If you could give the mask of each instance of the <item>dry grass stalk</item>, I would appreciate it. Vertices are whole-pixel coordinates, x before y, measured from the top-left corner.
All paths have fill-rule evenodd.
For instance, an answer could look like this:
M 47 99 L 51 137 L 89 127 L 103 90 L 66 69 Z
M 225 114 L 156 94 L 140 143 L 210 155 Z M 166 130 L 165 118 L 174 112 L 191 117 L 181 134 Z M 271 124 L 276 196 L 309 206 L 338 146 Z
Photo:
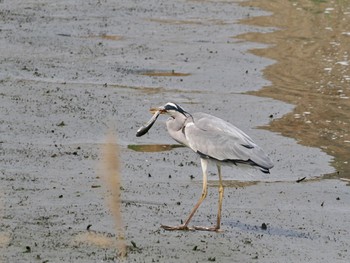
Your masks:
M 8 233 L 3 232 L 1 233 L 0 234 L 0 248 L 2 248 L 6 247 L 9 243 L 10 237 Z M 1 260 L 1 256 L 0 258 Z
M 115 229 L 117 240 L 116 239 L 117 244 L 116 244 L 119 256 L 122 258 L 126 256 L 126 247 L 127 249 L 125 238 L 124 227 L 122 219 L 121 206 L 121 178 L 120 173 L 119 150 L 115 138 L 115 136 L 111 131 L 108 135 L 106 142 L 102 149 L 102 171 L 101 178 L 103 178 L 108 189 L 110 194 L 109 201 L 109 206 L 115 221 Z

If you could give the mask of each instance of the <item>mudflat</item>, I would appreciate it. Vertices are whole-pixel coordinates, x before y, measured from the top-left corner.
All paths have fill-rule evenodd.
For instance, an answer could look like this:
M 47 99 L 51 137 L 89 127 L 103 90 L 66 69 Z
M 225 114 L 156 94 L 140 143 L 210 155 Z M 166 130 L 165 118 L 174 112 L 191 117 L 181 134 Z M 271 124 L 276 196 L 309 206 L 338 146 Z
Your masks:
M 262 70 L 274 61 L 247 53 L 248 49 L 265 47 L 261 44 L 236 40 L 234 36 L 250 32 L 268 32 L 274 29 L 238 24 L 239 19 L 270 14 L 259 9 L 241 6 L 235 1 L 63 1 L 1 1 L 0 51 L 0 155 L 0 245 L 2 262 L 112 262 L 121 260 L 113 242 L 119 235 L 115 230 L 115 220 L 107 200 L 111 193 L 100 175 L 101 150 L 109 130 L 115 131 L 120 151 L 121 175 L 121 207 L 127 252 L 124 262 L 345 262 L 350 259 L 349 245 L 350 196 L 347 182 L 336 179 L 325 179 L 321 176 L 336 171 L 329 164 L 332 158 L 319 149 L 299 145 L 295 140 L 259 128 L 291 111 L 294 106 L 276 100 L 243 94 L 248 91 L 257 90 L 269 83 L 262 75 Z M 223 168 L 225 191 L 222 216 L 222 233 L 198 231 L 170 232 L 160 229 L 161 224 L 176 225 L 187 216 L 201 193 L 201 170 L 198 157 L 188 148 L 176 147 L 164 128 L 165 119 L 160 117 L 146 136 L 136 138 L 136 130 L 150 118 L 149 108 L 161 105 L 169 101 L 177 102 L 190 112 L 203 111 L 222 118 L 243 129 L 270 155 L 276 165 L 269 175 L 229 168 Z M 195 225 L 215 224 L 218 197 L 215 167 L 211 167 L 209 179 L 209 195 L 192 220 Z M 99 240 L 89 238 L 89 234 L 99 235 Z

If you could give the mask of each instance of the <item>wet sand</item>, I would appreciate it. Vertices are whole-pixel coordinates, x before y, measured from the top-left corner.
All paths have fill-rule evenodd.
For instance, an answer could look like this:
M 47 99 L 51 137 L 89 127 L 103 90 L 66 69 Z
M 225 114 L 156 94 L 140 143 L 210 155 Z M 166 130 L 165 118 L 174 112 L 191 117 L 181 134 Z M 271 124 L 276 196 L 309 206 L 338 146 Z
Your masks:
M 273 99 L 241 94 L 270 84 L 262 75 L 262 70 L 274 61 L 248 53 L 248 49 L 261 48 L 265 45 L 237 40 L 231 37 L 250 32 L 271 32 L 270 28 L 253 27 L 236 23 L 244 18 L 269 14 L 258 9 L 239 6 L 237 2 L 189 1 L 170 2 L 158 1 L 113 3 L 106 1 L 62 1 L 57 3 L 20 1 L 15 3 L 1 1 L 0 103 L 1 121 L 0 216 L 0 248 L 2 262 L 118 262 L 116 249 L 110 240 L 116 239 L 115 220 L 105 199 L 112 195 L 99 175 L 98 166 L 101 160 L 101 146 L 105 144 L 109 128 L 116 130 L 120 151 L 122 184 L 121 191 L 121 207 L 128 250 L 127 262 L 280 262 L 284 260 L 307 262 L 346 262 L 349 258 L 349 188 L 344 181 L 316 179 L 335 170 L 330 165 L 331 157 L 319 149 L 299 145 L 295 140 L 256 127 L 269 125 L 271 120 L 278 119 L 293 110 L 294 106 Z M 136 130 L 150 118 L 149 107 L 165 104 L 168 100 L 178 102 L 190 112 L 201 111 L 210 113 L 234 123 L 252 136 L 257 143 L 263 147 L 276 163 L 269 176 L 227 168 L 223 170 L 226 188 L 223 208 L 222 233 L 194 232 L 168 232 L 160 229 L 160 224 L 177 224 L 186 217 L 201 192 L 201 172 L 198 157 L 187 148 L 174 148 L 167 146 L 174 143 L 165 132 L 164 119 L 159 119 L 150 132 L 142 138 L 135 138 Z M 216 221 L 217 199 L 217 178 L 211 168 L 208 196 L 191 223 L 198 225 L 209 225 Z M 144 145 L 165 145 L 164 151 L 134 151 Z M 88 237 L 89 233 L 100 235 L 99 242 Z M 299 184 L 295 181 L 304 177 L 308 178 Z

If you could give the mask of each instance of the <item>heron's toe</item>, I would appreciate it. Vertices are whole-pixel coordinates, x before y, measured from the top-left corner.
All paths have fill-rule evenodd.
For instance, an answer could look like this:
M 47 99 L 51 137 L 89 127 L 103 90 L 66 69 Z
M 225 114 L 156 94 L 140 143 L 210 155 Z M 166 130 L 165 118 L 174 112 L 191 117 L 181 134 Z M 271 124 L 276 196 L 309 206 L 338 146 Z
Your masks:
M 198 226 L 194 226 L 193 228 L 194 230 L 207 231 L 219 232 L 223 232 L 223 230 L 217 227 L 212 227 Z
M 162 228 L 165 230 L 170 231 L 181 230 L 185 231 L 194 230 L 193 228 L 190 228 L 186 225 L 173 226 L 161 225 L 161 229 Z

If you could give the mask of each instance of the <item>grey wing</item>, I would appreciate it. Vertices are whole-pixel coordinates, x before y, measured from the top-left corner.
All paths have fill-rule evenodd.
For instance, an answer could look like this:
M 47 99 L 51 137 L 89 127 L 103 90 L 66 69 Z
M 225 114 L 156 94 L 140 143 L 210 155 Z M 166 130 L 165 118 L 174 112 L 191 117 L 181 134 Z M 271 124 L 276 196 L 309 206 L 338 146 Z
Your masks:
M 191 148 L 198 153 L 220 161 L 245 162 L 261 167 L 268 170 L 273 167 L 273 165 L 270 159 L 259 146 L 255 144 L 251 138 L 242 131 L 233 125 L 219 118 L 203 113 L 197 113 L 193 115 L 194 121 L 193 123 L 188 123 L 185 128 L 185 135 Z
M 196 113 L 193 115 L 195 126 L 203 130 L 217 132 L 221 132 L 228 135 L 233 137 L 238 140 L 239 140 L 240 143 L 245 145 L 249 147 L 253 147 L 256 146 L 256 145 L 250 137 L 241 130 L 235 126 L 230 123 L 223 120 L 217 117 L 208 114 L 202 113 Z

